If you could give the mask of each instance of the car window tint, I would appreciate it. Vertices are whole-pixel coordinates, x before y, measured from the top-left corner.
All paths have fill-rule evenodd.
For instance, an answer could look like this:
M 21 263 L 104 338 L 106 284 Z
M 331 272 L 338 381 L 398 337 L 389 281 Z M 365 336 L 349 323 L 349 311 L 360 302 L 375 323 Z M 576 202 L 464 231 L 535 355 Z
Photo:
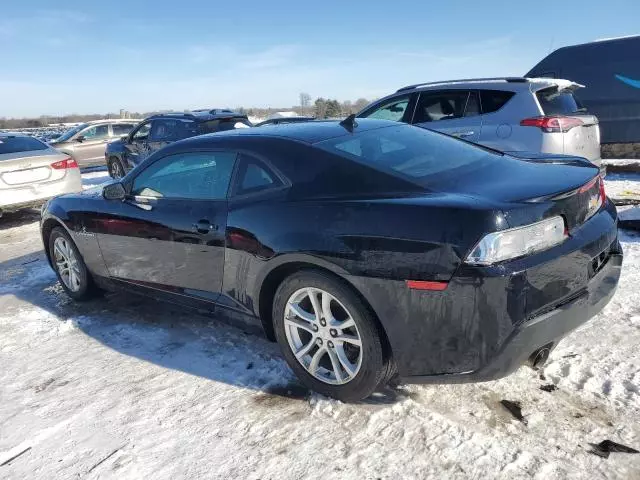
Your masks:
M 171 155 L 153 163 L 143 170 L 134 180 L 132 190 L 133 195 L 157 198 L 208 199 L 214 200 L 226 198 L 236 154 L 228 152 L 198 152 Z
M 482 114 L 486 114 L 495 112 L 501 109 L 515 94 L 514 92 L 494 90 L 481 90 L 480 93 Z
M 409 104 L 410 98 L 408 94 L 404 96 L 397 97 L 388 100 L 376 106 L 374 109 L 367 111 L 360 115 L 360 117 L 396 121 L 403 121 L 405 113 Z
M 445 120 L 463 117 L 469 93 L 466 91 L 452 91 L 446 92 L 430 93 L 422 92 L 419 97 L 413 119 L 413 123 L 420 123 Z
M 572 92 L 564 90 L 559 90 L 557 86 L 546 88 L 537 92 L 536 96 L 545 115 L 561 115 L 572 114 L 577 112 L 582 109 L 580 104 L 573 95 Z
M 49 147 L 39 140 L 31 137 L 23 136 L 0 136 L 0 155 L 5 154 L 30 151 L 43 150 L 47 149 Z
M 151 122 L 147 122 L 141 126 L 137 129 L 133 136 L 133 140 L 141 141 L 146 139 L 149 137 L 149 133 L 151 128 Z
M 108 136 L 108 125 L 98 125 L 89 128 L 79 134 L 87 140 L 97 140 L 109 137 Z
M 150 133 L 150 139 L 153 141 L 171 141 L 177 139 L 177 135 L 178 125 L 179 121 L 175 120 L 170 120 L 160 119 L 153 121 Z
M 239 178 L 239 185 L 236 194 L 240 195 L 250 193 L 261 191 L 277 186 L 282 185 L 277 176 L 270 171 L 262 162 L 243 155 Z
M 480 108 L 478 96 L 477 92 L 471 92 L 468 98 L 466 107 L 464 115 L 465 117 L 469 117 L 476 116 L 480 114 Z
M 133 124 L 121 123 L 115 123 L 117 124 L 112 124 L 112 131 L 114 136 L 120 136 L 128 134 L 133 128 L 134 126 Z
M 347 137 L 339 137 L 314 144 L 328 151 L 340 154 L 358 162 L 383 171 L 417 180 L 426 184 L 436 175 L 454 176 L 459 172 L 480 168 L 500 156 L 456 139 L 421 128 L 401 125 L 367 131 Z

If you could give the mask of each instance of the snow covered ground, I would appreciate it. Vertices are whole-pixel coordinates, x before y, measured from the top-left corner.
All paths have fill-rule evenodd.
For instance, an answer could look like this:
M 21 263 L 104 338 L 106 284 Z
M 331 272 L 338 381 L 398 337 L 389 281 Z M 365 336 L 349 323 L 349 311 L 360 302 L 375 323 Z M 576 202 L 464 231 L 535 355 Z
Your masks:
M 434 386 L 405 386 L 388 390 L 361 404 L 345 404 L 310 393 L 297 383 L 274 344 L 214 319 L 125 294 L 113 294 L 79 305 L 65 297 L 42 253 L 35 210 L 0 218 L 0 478 L 23 479 L 86 478 L 151 479 L 199 478 L 250 479 L 351 478 L 357 479 L 434 478 L 640 479 L 640 456 L 613 452 L 608 460 L 589 453 L 590 445 L 608 439 L 640 449 L 640 236 L 621 232 L 626 257 L 619 290 L 605 311 L 561 342 L 540 376 L 524 366 L 508 379 L 481 384 Z M 517 421 L 501 404 L 501 399 L 520 402 L 525 422 Z M 86 184 L 99 184 L 107 177 L 94 173 L 84 175 Z M 558 388 L 550 393 L 539 388 L 550 384 Z

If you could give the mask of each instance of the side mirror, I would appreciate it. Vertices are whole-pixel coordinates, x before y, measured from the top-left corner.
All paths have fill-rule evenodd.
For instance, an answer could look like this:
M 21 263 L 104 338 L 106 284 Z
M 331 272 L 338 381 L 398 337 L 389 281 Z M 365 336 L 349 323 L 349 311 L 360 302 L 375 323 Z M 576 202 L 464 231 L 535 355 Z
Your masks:
M 124 187 L 121 182 L 116 182 L 106 185 L 103 189 L 103 197 L 107 200 L 124 200 L 126 196 L 126 192 Z
M 120 139 L 124 142 L 126 143 L 128 142 L 129 134 L 124 134 L 126 135 L 121 135 Z
M 85 137 L 83 135 L 79 135 L 81 136 L 76 137 L 75 141 L 81 143 L 85 140 Z

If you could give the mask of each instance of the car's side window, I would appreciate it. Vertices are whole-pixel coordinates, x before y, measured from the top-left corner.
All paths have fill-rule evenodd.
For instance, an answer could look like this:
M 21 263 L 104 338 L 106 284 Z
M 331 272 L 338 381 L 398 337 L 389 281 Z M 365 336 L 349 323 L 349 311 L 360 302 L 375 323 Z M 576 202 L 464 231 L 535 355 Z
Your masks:
M 235 195 L 242 195 L 259 192 L 276 187 L 281 186 L 282 182 L 263 162 L 246 155 L 240 155 L 241 162 L 237 177 L 237 185 L 235 189 Z
M 122 136 L 127 134 L 132 130 L 134 126 L 133 124 L 123 123 L 114 123 L 116 124 L 112 124 L 112 128 L 113 136 Z
M 155 142 L 162 141 L 173 141 L 179 139 L 178 132 L 180 128 L 180 121 L 172 119 L 159 119 L 153 121 L 150 133 L 150 140 Z
M 480 115 L 480 106 L 478 94 L 476 91 L 472 91 L 469 95 L 466 106 L 464 114 L 465 117 L 470 117 Z
M 132 137 L 133 141 L 141 141 L 145 140 L 149 137 L 149 133 L 151 128 L 151 122 L 147 122 L 138 127 L 138 128 L 135 132 Z
M 482 114 L 486 114 L 495 112 L 501 109 L 515 94 L 515 92 L 494 90 L 481 90 L 480 94 Z
M 226 198 L 233 169 L 237 154 L 232 152 L 191 152 L 171 155 L 163 158 L 153 163 L 140 172 L 133 181 L 131 195 L 155 198 L 172 198 L 206 200 L 217 200 Z
M 465 108 L 469 94 L 469 92 L 464 90 L 454 90 L 456 91 L 434 92 L 422 92 L 419 97 L 413 119 L 413 123 L 421 123 L 446 120 L 464 117 Z
M 367 111 L 360 115 L 360 117 L 395 121 L 408 121 L 405 115 L 410 102 L 410 95 L 403 95 L 401 96 L 395 97 L 375 106 L 374 108 Z
M 86 140 L 98 140 L 106 138 L 109 136 L 108 129 L 108 125 L 99 125 L 88 128 L 80 134 Z

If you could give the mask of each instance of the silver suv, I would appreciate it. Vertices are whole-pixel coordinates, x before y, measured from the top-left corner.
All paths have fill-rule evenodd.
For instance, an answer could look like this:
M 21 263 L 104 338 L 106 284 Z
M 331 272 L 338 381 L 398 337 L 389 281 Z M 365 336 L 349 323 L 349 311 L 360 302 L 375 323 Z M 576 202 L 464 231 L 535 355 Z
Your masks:
M 52 147 L 70 156 L 81 167 L 104 165 L 105 151 L 107 143 L 128 134 L 140 121 L 137 119 L 109 119 L 88 122 L 76 126 L 66 131 L 59 137 L 49 142 Z
M 357 116 L 406 122 L 438 131 L 505 152 L 536 152 L 573 155 L 583 157 L 598 165 L 600 164 L 600 133 L 597 118 L 587 112 L 573 95 L 573 91 L 583 86 L 567 80 L 547 78 L 491 78 L 487 79 L 469 79 L 420 84 L 403 87 L 396 92 L 364 108 Z

